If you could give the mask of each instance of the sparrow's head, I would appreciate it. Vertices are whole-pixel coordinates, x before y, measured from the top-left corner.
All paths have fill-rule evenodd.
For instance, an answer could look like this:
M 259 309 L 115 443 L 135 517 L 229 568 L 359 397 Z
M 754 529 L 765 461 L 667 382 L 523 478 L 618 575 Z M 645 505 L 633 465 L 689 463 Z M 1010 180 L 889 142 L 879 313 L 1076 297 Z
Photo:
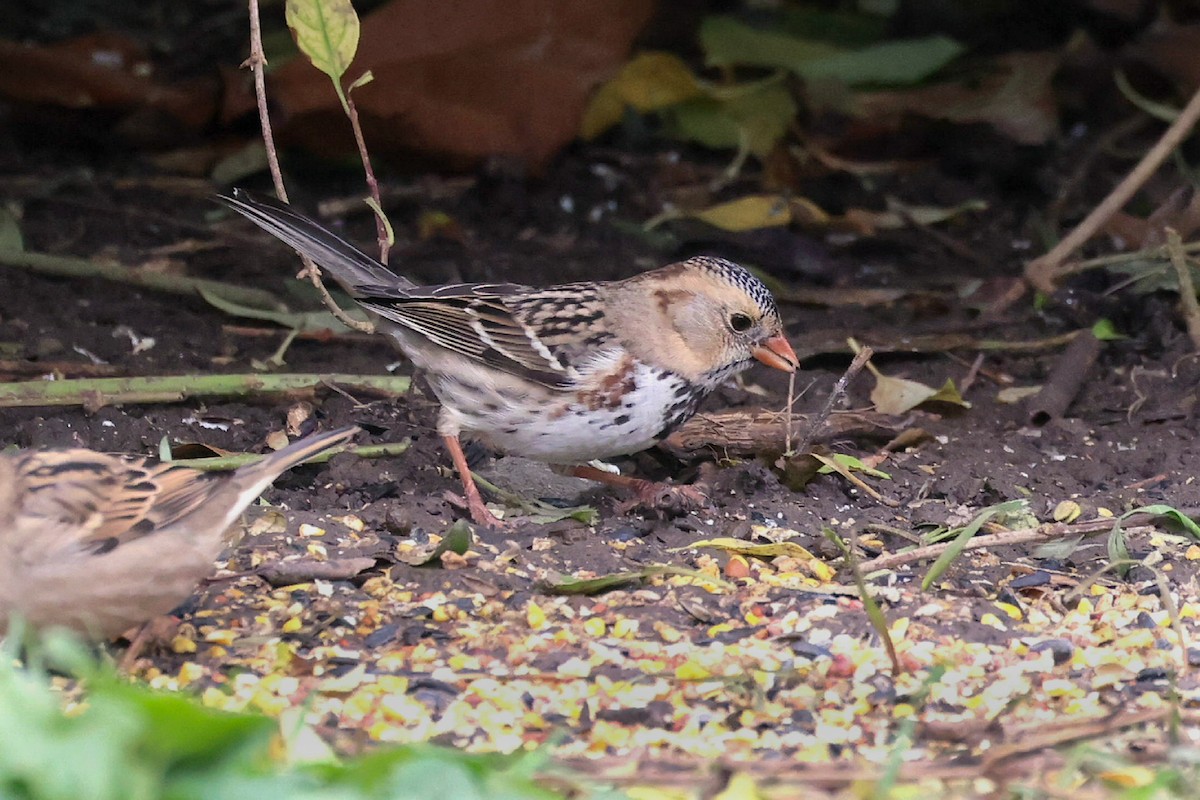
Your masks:
M 627 347 L 640 359 L 698 381 L 715 383 L 748 366 L 753 358 L 774 368 L 790 372 L 796 369 L 799 360 L 783 333 L 783 326 L 772 294 L 761 281 L 744 268 L 721 258 L 698 257 L 613 284 L 605 310 L 613 329 L 622 332 Z

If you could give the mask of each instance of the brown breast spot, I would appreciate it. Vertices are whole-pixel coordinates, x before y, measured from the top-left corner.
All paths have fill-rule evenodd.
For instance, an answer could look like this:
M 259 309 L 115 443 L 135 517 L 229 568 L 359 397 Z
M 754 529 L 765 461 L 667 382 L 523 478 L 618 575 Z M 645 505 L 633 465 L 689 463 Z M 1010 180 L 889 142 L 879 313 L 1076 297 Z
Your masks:
M 590 411 L 611 410 L 621 407 L 627 396 L 637 390 L 636 362 L 633 356 L 627 354 L 613 370 L 599 378 L 597 385 L 593 388 L 581 390 L 578 394 L 578 402 Z

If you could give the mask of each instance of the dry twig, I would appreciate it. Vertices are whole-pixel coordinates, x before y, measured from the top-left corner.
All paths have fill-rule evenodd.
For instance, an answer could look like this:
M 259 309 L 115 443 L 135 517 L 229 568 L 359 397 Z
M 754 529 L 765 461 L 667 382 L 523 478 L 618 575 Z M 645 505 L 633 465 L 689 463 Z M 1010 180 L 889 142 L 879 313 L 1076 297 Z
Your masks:
M 1200 118 L 1200 89 L 1198 89 L 1176 119 L 1140 161 L 1097 207 L 1049 252 L 1027 264 L 1025 270 L 1025 279 L 1039 291 L 1049 294 L 1055 290 L 1057 281 L 1061 277 L 1060 266 L 1066 258 L 1094 236 L 1107 221 L 1128 202 L 1134 194 L 1154 173 L 1170 153 L 1174 151 L 1191 132 Z

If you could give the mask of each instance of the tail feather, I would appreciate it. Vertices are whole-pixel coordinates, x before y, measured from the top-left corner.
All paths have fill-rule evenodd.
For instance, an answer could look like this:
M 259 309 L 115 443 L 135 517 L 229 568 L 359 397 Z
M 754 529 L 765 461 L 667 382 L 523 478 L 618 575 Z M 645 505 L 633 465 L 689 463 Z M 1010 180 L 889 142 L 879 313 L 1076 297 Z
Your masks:
M 338 282 L 350 295 L 358 295 L 359 286 L 386 286 L 393 291 L 401 292 L 413 286 L 412 282 L 392 272 L 379 262 L 312 219 L 275 199 L 254 195 L 242 189 L 234 189 L 230 195 L 218 195 L 218 199 L 297 251 L 311 259 Z
M 259 462 L 240 468 L 237 473 L 250 479 L 242 490 L 254 498 L 281 474 L 291 468 L 350 439 L 362 429 L 356 426 L 348 426 L 336 430 L 311 435 L 267 456 Z

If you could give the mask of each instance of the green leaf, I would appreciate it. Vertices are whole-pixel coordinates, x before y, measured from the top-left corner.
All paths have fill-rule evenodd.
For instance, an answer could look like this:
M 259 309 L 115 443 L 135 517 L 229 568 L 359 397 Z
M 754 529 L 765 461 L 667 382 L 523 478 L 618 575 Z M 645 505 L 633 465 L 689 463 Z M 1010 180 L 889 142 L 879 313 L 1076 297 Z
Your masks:
M 1117 565 L 1115 568 L 1118 575 L 1124 578 L 1129 572 L 1132 567 L 1130 560 L 1130 554 L 1128 549 L 1125 535 L 1119 519 L 1114 525 L 1107 538 L 1106 547 L 1109 561 Z
M 1116 341 L 1128 339 L 1128 337 L 1118 331 L 1112 321 L 1106 318 L 1101 318 L 1093 324 L 1091 331 L 1095 338 L 1101 341 Z
M 710 66 L 726 66 L 741 65 L 771 67 L 794 70 L 798 65 L 839 54 L 839 48 L 826 43 L 799 38 L 750 26 L 728 16 L 717 16 L 703 20 L 699 33 L 700 42 L 706 54 L 706 63 Z
M 862 472 L 873 477 L 888 480 L 892 479 L 890 474 L 866 465 L 861 459 L 848 454 L 840 454 L 836 453 L 828 457 L 848 471 L 855 471 Z M 819 474 L 830 474 L 838 471 L 833 466 L 825 465 L 818 469 Z
M 551 594 L 591 596 L 643 581 L 649 578 L 661 575 L 678 575 L 697 578 L 710 583 L 727 586 L 724 581 L 693 569 L 672 565 L 651 565 L 640 570 L 618 572 L 592 578 L 579 579 L 567 576 L 556 581 L 552 580 L 539 583 L 539 589 Z
M 16 214 L 8 207 L 0 206 L 0 251 L 7 252 L 23 252 L 25 248 L 22 231 Z
M 327 310 L 295 312 L 253 308 L 233 301 L 205 288 L 198 288 L 197 291 L 206 302 L 225 313 L 232 316 L 272 322 L 295 331 L 315 331 L 326 330 L 338 333 L 350 330 Z M 347 310 L 348 315 L 356 319 L 367 319 L 356 306 Z
M 207 708 L 196 703 L 186 696 L 150 691 L 138 686 L 112 680 L 93 688 L 88 712 L 102 718 L 132 710 L 139 716 L 144 739 L 140 747 L 141 751 L 166 764 L 186 765 L 190 768 L 215 767 L 228 760 L 249 759 L 251 752 L 265 750 L 276 731 L 276 722 L 266 717 L 230 713 Z
M 459 520 L 454 523 L 441 540 L 432 550 L 419 550 L 408 554 L 400 558 L 403 562 L 416 567 L 440 564 L 440 557 L 444 552 L 452 551 L 460 555 L 465 554 L 470 547 L 473 539 L 473 531 L 470 525 L 464 520 Z
M 858 11 L 825 10 L 809 4 L 788 6 L 780 9 L 776 26 L 783 32 L 802 39 L 822 41 L 848 49 L 869 45 L 887 36 L 887 21 L 881 17 L 870 13 L 859 13 L 866 10 L 866 0 L 857 0 Z
M 294 36 L 298 47 L 316 68 L 328 75 L 340 86 L 340 81 L 356 54 L 360 30 L 359 20 L 350 0 L 286 0 L 286 21 Z
M 1028 503 L 1023 500 L 1012 500 L 983 509 L 965 526 L 958 533 L 956 537 L 929 569 L 921 584 L 922 590 L 927 590 L 949 567 L 962 553 L 966 545 L 977 533 L 985 522 L 995 516 L 1018 513 L 1026 509 Z
M 745 148 L 760 158 L 767 155 L 784 134 L 797 113 L 796 105 L 787 89 L 778 79 L 767 80 L 730 87 L 710 87 L 705 96 L 688 100 L 664 111 L 667 133 L 677 138 L 692 141 L 713 149 Z
M 362 74 L 359 78 L 352 82 L 347 88 L 347 93 L 366 85 L 370 83 L 375 79 L 372 71 L 368 70 Z
M 794 71 L 807 79 L 827 79 L 838 80 L 850 86 L 867 85 L 901 86 L 919 83 L 935 73 L 963 52 L 963 46 L 948 37 L 936 36 L 919 39 L 893 41 L 874 45 L 857 51 L 843 53 L 800 65 Z
M 1131 510 L 1120 516 L 1122 520 L 1134 514 L 1149 514 L 1171 518 L 1183 527 L 1193 538 L 1200 539 L 1200 527 L 1195 520 L 1171 506 L 1163 504 L 1157 504 Z
M 726 67 L 738 65 L 786 69 L 806 79 L 838 80 L 847 85 L 911 85 L 928 78 L 964 51 L 963 46 L 951 39 L 941 36 L 885 42 L 851 50 L 842 50 L 824 42 L 753 27 L 727 16 L 707 18 L 701 25 L 700 38 L 709 65 Z

